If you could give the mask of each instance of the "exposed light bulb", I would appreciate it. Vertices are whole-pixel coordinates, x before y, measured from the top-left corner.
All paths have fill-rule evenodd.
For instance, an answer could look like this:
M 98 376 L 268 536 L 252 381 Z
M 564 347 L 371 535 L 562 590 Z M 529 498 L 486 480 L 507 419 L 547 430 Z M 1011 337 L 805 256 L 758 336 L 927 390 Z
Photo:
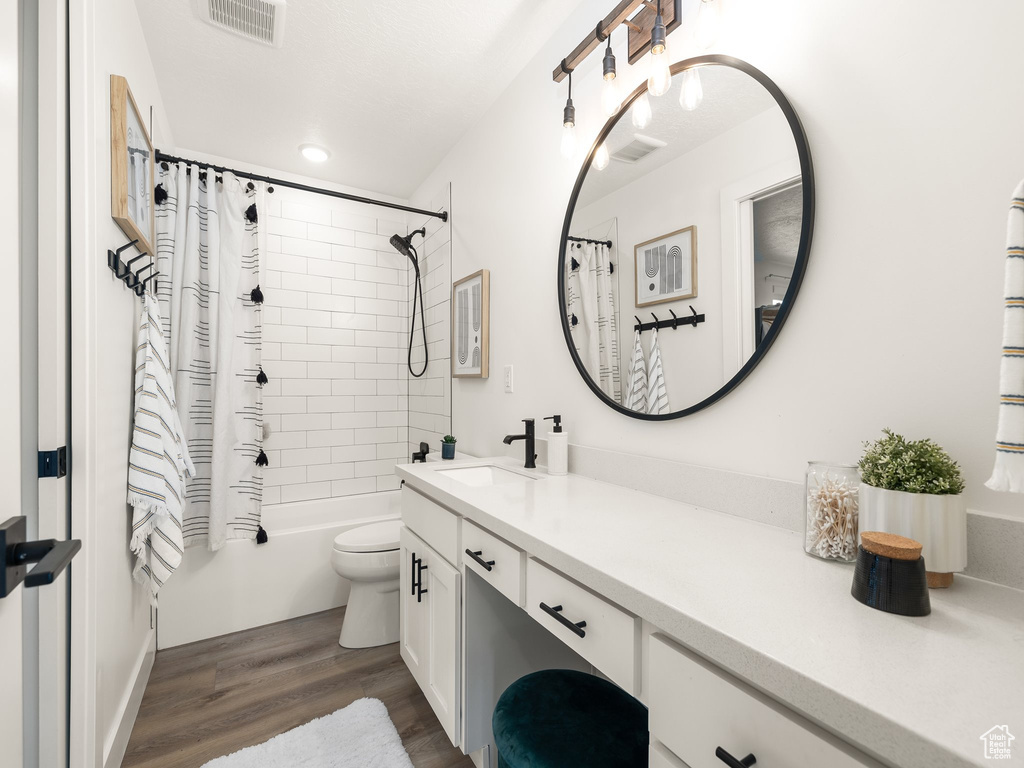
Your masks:
M 575 125 L 572 123 L 565 123 L 563 127 L 561 143 L 561 154 L 567 159 L 571 160 L 575 154 L 576 144 Z
M 698 70 L 694 68 L 686 70 L 683 74 L 679 103 L 686 111 L 694 111 L 700 104 L 703 97 L 703 90 Z
M 610 158 L 606 144 L 602 143 L 596 150 L 593 160 L 593 167 L 600 172 L 608 166 Z
M 561 153 L 566 159 L 571 160 L 575 153 L 576 146 L 575 123 L 575 109 L 571 98 L 572 86 L 572 74 L 570 70 L 568 73 L 568 96 L 565 107 L 563 111 L 563 127 L 561 143 Z
M 649 99 L 646 93 L 639 96 L 633 103 L 631 111 L 631 117 L 633 126 L 638 129 L 644 129 L 649 125 L 652 119 L 652 111 Z
M 611 37 L 609 32 L 603 63 L 603 73 L 604 83 L 602 87 L 601 104 L 603 112 L 608 116 L 615 115 L 621 104 L 621 99 L 618 91 L 616 61 L 611 45 Z
M 654 96 L 660 96 L 667 92 L 671 85 L 671 74 L 666 40 L 667 36 L 667 30 L 662 17 L 660 0 L 658 0 L 655 21 L 651 34 L 651 53 L 650 72 L 648 80 L 648 92 Z
M 717 41 L 720 23 L 720 0 L 701 0 L 695 27 L 695 40 L 698 46 L 703 49 L 711 48 Z
M 619 109 L 621 102 L 619 95 L 616 78 L 613 74 L 610 78 L 606 77 L 602 86 L 601 103 L 603 112 L 607 116 L 613 116 Z
M 648 83 L 648 92 L 654 96 L 660 96 L 666 93 L 671 87 L 671 76 L 668 52 L 666 47 L 659 53 L 652 53 Z

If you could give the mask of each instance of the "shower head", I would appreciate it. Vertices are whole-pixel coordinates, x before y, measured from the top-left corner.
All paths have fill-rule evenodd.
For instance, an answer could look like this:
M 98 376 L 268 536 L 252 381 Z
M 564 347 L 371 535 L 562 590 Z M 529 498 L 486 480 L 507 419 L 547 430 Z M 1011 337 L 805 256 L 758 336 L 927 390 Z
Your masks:
M 416 264 L 416 260 L 415 252 L 411 245 L 412 238 L 418 234 L 425 237 L 425 227 L 412 232 L 408 236 L 403 236 L 396 234 L 390 238 L 390 244 L 401 254 L 407 257 Z

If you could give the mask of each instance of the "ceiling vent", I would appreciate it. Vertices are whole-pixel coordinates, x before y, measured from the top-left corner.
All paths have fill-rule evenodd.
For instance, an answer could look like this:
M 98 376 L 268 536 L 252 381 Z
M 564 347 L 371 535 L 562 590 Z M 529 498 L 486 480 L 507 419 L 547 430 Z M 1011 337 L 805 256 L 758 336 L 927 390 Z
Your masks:
M 196 0 L 198 14 L 201 19 L 215 26 L 247 39 L 275 47 L 281 47 L 283 42 L 286 0 Z
M 611 154 L 611 159 L 632 164 L 647 156 L 656 150 L 666 146 L 666 143 L 649 137 L 638 134 L 634 134 L 632 141 Z

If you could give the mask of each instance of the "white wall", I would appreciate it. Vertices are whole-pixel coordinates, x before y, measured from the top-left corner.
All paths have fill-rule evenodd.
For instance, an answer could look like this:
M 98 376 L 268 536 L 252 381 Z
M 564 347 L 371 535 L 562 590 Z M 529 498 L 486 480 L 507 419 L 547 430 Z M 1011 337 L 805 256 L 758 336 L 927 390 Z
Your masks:
M 515 364 L 515 394 L 503 395 L 501 377 L 454 382 L 454 429 L 463 448 L 478 455 L 502 453 L 501 437 L 516 428 L 520 418 L 562 413 L 572 442 L 800 481 L 808 459 L 856 460 L 864 442 L 888 426 L 914 437 L 932 436 L 964 465 L 970 507 L 1024 517 L 1021 500 L 982 487 L 991 469 L 997 407 L 1004 241 L 1008 196 L 1024 172 L 1024 107 L 1017 76 L 1024 3 L 993 0 L 978 14 L 955 2 L 907 3 L 796 0 L 723 2 L 724 32 L 715 51 L 743 58 L 770 75 L 793 103 L 808 134 L 818 187 L 815 232 L 805 283 L 784 331 L 765 360 L 738 389 L 717 405 L 679 421 L 651 424 L 619 415 L 596 400 L 573 368 L 559 328 L 555 262 L 565 205 L 579 166 L 559 156 L 560 118 L 566 86 L 552 83 L 551 70 L 608 9 L 606 1 L 586 0 L 413 196 L 420 201 L 443 181 L 452 181 L 454 275 L 491 269 L 491 367 Z M 599 130 L 600 56 L 594 55 L 577 70 L 573 83 L 579 130 L 584 141 Z M 684 0 L 684 25 L 669 37 L 670 55 L 678 60 L 696 53 L 688 34 L 698 3 Z M 622 50 L 616 52 L 628 86 L 643 78 L 642 66 L 628 68 Z
M 125 734 L 117 729 L 134 717 L 132 691 L 140 671 L 144 671 L 153 646 L 148 589 L 133 581 L 129 539 L 131 512 L 125 500 L 133 398 L 134 345 L 140 301 L 107 269 L 105 252 L 129 241 L 110 217 L 110 173 L 109 78 L 112 73 L 125 76 L 147 125 L 152 106 L 156 123 L 151 133 L 157 146 L 171 144 L 156 80 L 132 0 L 85 0 L 71 3 L 70 56 L 72 191 L 72 533 L 83 541 L 83 549 L 73 564 L 72 624 L 72 765 L 92 767 L 119 760 Z
M 428 442 L 431 453 L 440 453 L 440 440 L 451 431 L 451 348 L 450 335 L 452 279 L 451 262 L 451 225 L 435 217 L 418 220 L 416 214 L 410 214 L 410 229 L 425 227 L 426 235 L 422 242 L 416 237 L 414 245 L 419 251 L 427 346 L 429 357 L 424 375 L 417 377 L 407 374 L 409 385 L 409 443 L 407 456 L 419 450 L 419 442 Z M 428 200 L 426 210 L 450 211 L 450 185 L 443 183 Z M 417 309 L 415 335 L 412 354 L 413 370 L 419 372 L 423 367 L 423 351 L 420 315 Z M 412 274 L 410 270 L 410 310 L 412 305 Z
M 671 410 L 687 408 L 713 394 L 723 383 L 723 335 L 722 216 L 721 193 L 724 188 L 786 161 L 797 164 L 796 145 L 781 109 L 771 108 L 599 199 L 574 213 L 572 232 L 615 218 L 618 237 L 616 271 L 620 367 L 624 394 L 628 389 L 636 314 L 643 322 L 670 318 L 669 308 L 681 317 L 690 315 L 689 305 L 707 317 L 703 324 L 659 331 L 659 342 Z M 635 265 L 633 246 L 687 226 L 697 227 L 697 297 L 636 308 Z M 651 332 L 641 334 L 645 350 L 650 350 Z M 729 350 L 739 344 L 738 338 L 729 341 Z M 654 200 L 651 190 L 663 190 Z
M 263 391 L 264 422 L 271 431 L 264 445 L 270 463 L 264 472 L 264 505 L 352 495 L 398 488 L 393 464 L 407 456 L 409 414 L 406 366 L 410 263 L 389 245 L 390 235 L 406 233 L 405 213 L 282 187 L 265 196 L 266 253 L 264 257 L 263 367 L 269 379 Z

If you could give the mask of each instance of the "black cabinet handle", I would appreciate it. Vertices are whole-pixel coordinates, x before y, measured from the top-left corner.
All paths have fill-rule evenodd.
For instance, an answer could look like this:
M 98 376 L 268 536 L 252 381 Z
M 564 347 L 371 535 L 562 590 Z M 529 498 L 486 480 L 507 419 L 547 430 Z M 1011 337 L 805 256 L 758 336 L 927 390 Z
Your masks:
M 482 567 L 488 571 L 492 571 L 495 561 L 486 561 L 481 558 L 482 551 L 472 551 L 467 548 L 464 552 Z
M 422 595 L 427 594 L 428 590 L 422 588 L 423 581 L 422 580 L 422 571 L 428 569 L 428 566 L 422 564 L 422 559 L 420 559 L 418 567 L 418 576 L 416 588 L 417 603 L 422 602 Z
M 560 623 L 581 638 L 585 637 L 584 626 L 585 628 L 588 622 L 584 621 L 574 623 L 561 614 L 562 606 L 559 605 L 552 607 L 543 602 L 538 605 L 543 611 L 554 618 Z
M 411 568 L 410 573 L 411 591 L 411 595 L 415 596 L 417 588 L 417 563 L 420 562 L 413 551 L 411 554 Z
M 716 757 L 731 768 L 749 768 L 757 763 L 754 754 L 749 754 L 741 760 L 738 760 L 720 746 L 716 748 Z

